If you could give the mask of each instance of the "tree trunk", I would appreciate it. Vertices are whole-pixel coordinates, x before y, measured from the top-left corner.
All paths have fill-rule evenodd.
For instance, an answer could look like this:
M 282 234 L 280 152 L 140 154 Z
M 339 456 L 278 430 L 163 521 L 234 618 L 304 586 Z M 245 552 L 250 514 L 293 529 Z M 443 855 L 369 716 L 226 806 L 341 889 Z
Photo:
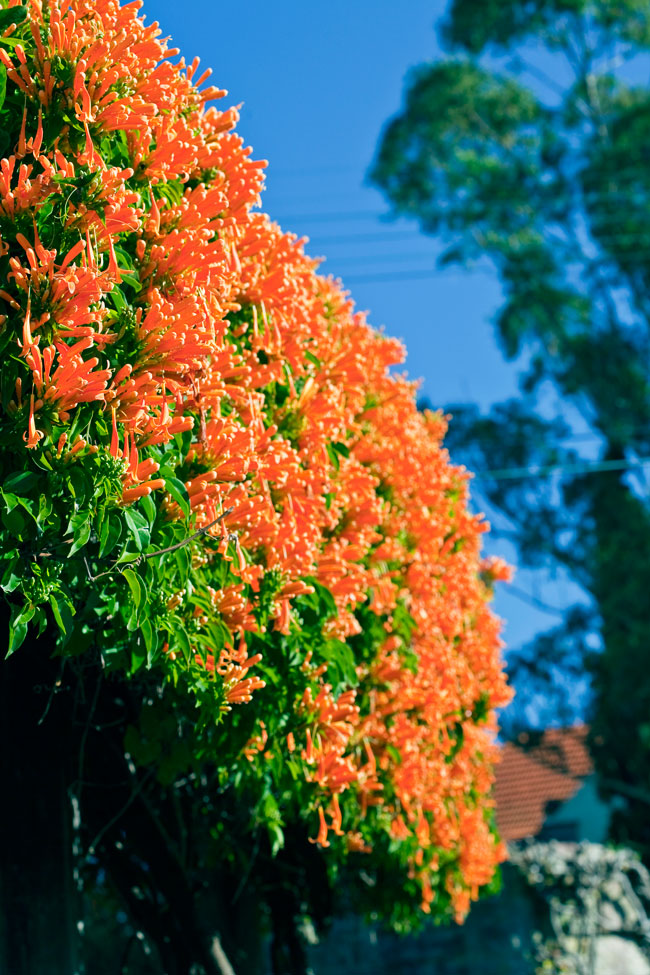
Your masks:
M 71 836 L 71 808 L 68 797 L 72 701 L 71 692 L 60 679 L 60 661 L 50 659 L 51 647 L 46 634 L 41 640 L 29 639 L 7 660 L 0 660 L 0 723 L 2 794 L 0 805 L 0 971 L 12 975 L 73 975 L 78 970 L 76 951 L 77 936 Z M 1 646 L 6 647 L 7 613 L 0 612 Z
M 87 717 L 88 731 L 84 744 L 84 779 L 90 782 L 81 792 L 80 804 L 84 835 L 137 930 L 144 932 L 157 950 L 164 975 L 233 975 L 233 969 L 215 919 L 201 917 L 200 904 L 210 900 L 210 891 L 197 889 L 192 873 L 182 861 L 173 838 L 175 825 L 164 790 L 157 786 L 150 770 L 133 775 L 124 752 L 123 739 L 125 729 L 130 720 L 136 721 L 137 705 L 131 698 L 128 686 L 117 679 L 104 678 L 98 671 L 95 694 L 87 687 L 86 700 L 92 700 L 92 715 Z M 218 886 L 218 873 L 216 869 L 212 882 Z

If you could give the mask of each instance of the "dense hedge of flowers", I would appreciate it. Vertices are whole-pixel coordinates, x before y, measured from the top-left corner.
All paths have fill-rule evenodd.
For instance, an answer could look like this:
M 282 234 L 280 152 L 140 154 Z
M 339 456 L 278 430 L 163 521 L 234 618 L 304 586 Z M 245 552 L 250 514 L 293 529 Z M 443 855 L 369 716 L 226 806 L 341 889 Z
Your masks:
M 479 542 L 486 523 L 467 511 L 467 477 L 441 450 L 445 419 L 416 409 L 414 385 L 388 371 L 404 357 L 399 343 L 371 329 L 337 282 L 321 277 L 299 241 L 258 210 L 264 169 L 234 132 L 238 113 L 205 105 L 223 95 L 161 42 L 159 29 L 138 17 L 139 2 L 120 7 L 116 0 L 10 0 L 0 8 L 0 331 L 2 406 L 0 414 L 1 584 L 12 607 L 11 652 L 32 627 L 56 626 L 62 655 L 100 654 L 106 668 L 157 684 L 140 728 L 129 728 L 128 750 L 169 782 L 195 761 L 210 761 L 258 801 L 254 812 L 280 846 L 283 824 L 298 815 L 313 824 L 313 837 L 333 858 L 351 856 L 404 869 L 404 896 L 425 911 L 462 916 L 502 855 L 490 823 L 494 710 L 508 699 L 499 654 L 498 623 L 487 606 L 493 580 L 505 574 L 501 563 L 480 561 Z

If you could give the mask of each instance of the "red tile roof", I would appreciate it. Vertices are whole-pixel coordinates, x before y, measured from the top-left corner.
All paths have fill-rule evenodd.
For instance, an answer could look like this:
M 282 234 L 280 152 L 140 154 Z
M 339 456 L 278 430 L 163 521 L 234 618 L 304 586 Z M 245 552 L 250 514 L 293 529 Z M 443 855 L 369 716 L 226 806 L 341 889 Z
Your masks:
M 569 728 L 548 729 L 536 742 L 533 735 L 520 736 L 519 743 L 507 743 L 503 746 L 500 762 L 497 766 L 495 783 L 496 817 L 501 836 L 506 842 L 534 836 L 540 831 L 544 823 L 547 803 L 552 800 L 566 801 L 578 791 L 584 777 L 591 773 L 593 766 L 586 744 L 587 727 L 582 724 Z

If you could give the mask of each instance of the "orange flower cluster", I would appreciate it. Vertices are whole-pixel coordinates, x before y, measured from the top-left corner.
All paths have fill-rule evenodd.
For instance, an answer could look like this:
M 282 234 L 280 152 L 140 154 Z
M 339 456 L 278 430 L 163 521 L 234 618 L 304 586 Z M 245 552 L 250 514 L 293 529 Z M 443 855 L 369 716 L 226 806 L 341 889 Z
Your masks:
M 302 757 L 306 778 L 314 785 L 321 846 L 329 845 L 328 832 L 345 836 L 352 850 L 369 850 L 362 825 L 371 808 L 384 812 L 391 838 L 413 843 L 410 873 L 421 884 L 423 910 L 429 911 L 439 850 L 456 852 L 459 867 L 447 890 L 461 916 L 502 855 L 486 819 L 494 758 L 494 710 L 509 700 L 499 657 L 498 623 L 486 605 L 488 587 L 481 577 L 479 542 L 487 524 L 466 511 L 467 473 L 450 465 L 442 444 L 444 418 L 417 412 L 414 385 L 389 371 L 404 358 L 401 344 L 371 329 L 337 282 L 322 277 L 300 241 L 257 211 L 265 163 L 254 161 L 234 131 L 238 113 L 204 106 L 222 93 L 195 80 L 197 65 L 172 64 L 158 28 L 138 18 L 139 1 L 121 7 L 115 0 L 29 0 L 32 51 L 0 48 L 0 60 L 27 103 L 20 140 L 0 166 L 0 214 L 17 226 L 2 299 L 21 325 L 16 344 L 29 378 L 18 380 L 9 412 L 23 418 L 26 449 L 42 450 L 53 424 L 66 423 L 78 404 L 99 403 L 111 441 L 83 444 L 123 461 L 123 505 L 155 492 L 172 519 L 179 513 L 148 450 L 190 430 L 186 486 L 197 527 L 210 524 L 227 508 L 233 512 L 211 530 L 236 582 L 212 592 L 212 608 L 232 635 L 232 647 L 195 663 L 223 680 L 228 704 L 248 702 L 265 683 L 254 672 L 259 656 L 246 657 L 246 633 L 256 627 L 252 613 L 262 581 L 270 573 L 280 580 L 270 609 L 271 628 L 287 635 L 296 623 L 295 601 L 314 592 L 314 578 L 330 592 L 336 607 L 323 635 L 339 642 L 365 638 L 359 611 L 367 607 L 382 629 L 375 650 L 356 662 L 358 687 L 334 696 L 324 665 L 304 664 L 305 693 L 296 706 L 302 727 L 277 746 Z M 62 223 L 70 246 L 62 253 L 42 245 L 36 217 L 48 206 Z M 51 145 L 43 137 L 44 120 L 58 112 L 70 120 Z M 123 166 L 105 161 L 106 147 L 119 133 Z M 492 579 L 504 574 L 495 563 L 484 570 Z

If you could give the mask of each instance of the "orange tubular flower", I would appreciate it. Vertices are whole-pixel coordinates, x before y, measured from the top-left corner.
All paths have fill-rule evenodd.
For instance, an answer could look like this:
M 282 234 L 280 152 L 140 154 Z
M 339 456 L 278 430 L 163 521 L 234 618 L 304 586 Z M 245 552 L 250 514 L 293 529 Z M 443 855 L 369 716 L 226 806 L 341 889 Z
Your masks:
M 310 839 L 310 842 L 315 843 L 324 848 L 329 847 L 330 843 L 327 839 L 328 828 L 326 822 L 324 813 L 322 807 L 318 806 L 319 824 L 319 830 L 316 839 Z
M 172 497 L 167 458 L 176 450 L 194 524 L 207 530 L 202 613 L 225 631 L 226 649 L 207 657 L 190 655 L 187 670 L 220 693 L 225 708 L 271 698 L 243 639 L 264 624 L 267 639 L 288 642 L 300 631 L 302 606 L 327 598 L 328 611 L 319 637 L 346 665 L 340 693 L 317 640 L 291 673 L 299 681 L 293 725 L 283 725 L 276 746 L 301 772 L 320 821 L 316 843 L 327 848 L 329 828 L 354 852 L 371 850 L 364 836 L 374 807 L 384 810 L 390 841 L 402 843 L 426 913 L 433 903 L 436 848 L 457 864 L 446 889 L 460 917 L 503 855 L 488 825 L 495 747 L 495 710 L 510 700 L 500 657 L 499 623 L 487 605 L 494 583 L 509 577 L 504 562 L 480 557 L 485 522 L 468 511 L 468 472 L 451 465 L 442 444 L 446 418 L 416 409 L 416 386 L 393 371 L 405 358 L 401 343 L 373 330 L 337 281 L 319 275 L 301 240 L 258 211 L 264 168 L 236 134 L 237 110 L 206 107 L 225 92 L 196 86 L 198 63 L 174 62 L 158 27 L 139 18 L 139 2 L 120 6 L 117 0 L 31 0 L 23 42 L 0 52 L 9 83 L 22 94 L 12 155 L 0 161 L 0 215 L 14 237 L 0 241 L 0 256 L 8 255 L 8 273 L 0 285 L 2 327 L 10 332 L 19 374 L 7 412 L 23 448 L 80 463 L 95 449 L 113 458 L 123 506 L 153 494 L 169 520 L 182 517 L 177 493 Z M 243 749 L 251 763 L 267 755 L 266 730 Z M 54 212 L 62 237 L 38 236 L 46 213 Z M 77 135 L 66 126 L 48 143 L 53 119 L 73 118 Z M 80 412 L 84 440 L 60 431 Z M 183 655 L 174 651 L 163 659 L 178 668 Z M 182 595 L 171 599 L 167 609 L 181 611 Z M 228 508 L 228 520 L 208 528 Z M 107 152 L 114 138 L 120 152 Z

